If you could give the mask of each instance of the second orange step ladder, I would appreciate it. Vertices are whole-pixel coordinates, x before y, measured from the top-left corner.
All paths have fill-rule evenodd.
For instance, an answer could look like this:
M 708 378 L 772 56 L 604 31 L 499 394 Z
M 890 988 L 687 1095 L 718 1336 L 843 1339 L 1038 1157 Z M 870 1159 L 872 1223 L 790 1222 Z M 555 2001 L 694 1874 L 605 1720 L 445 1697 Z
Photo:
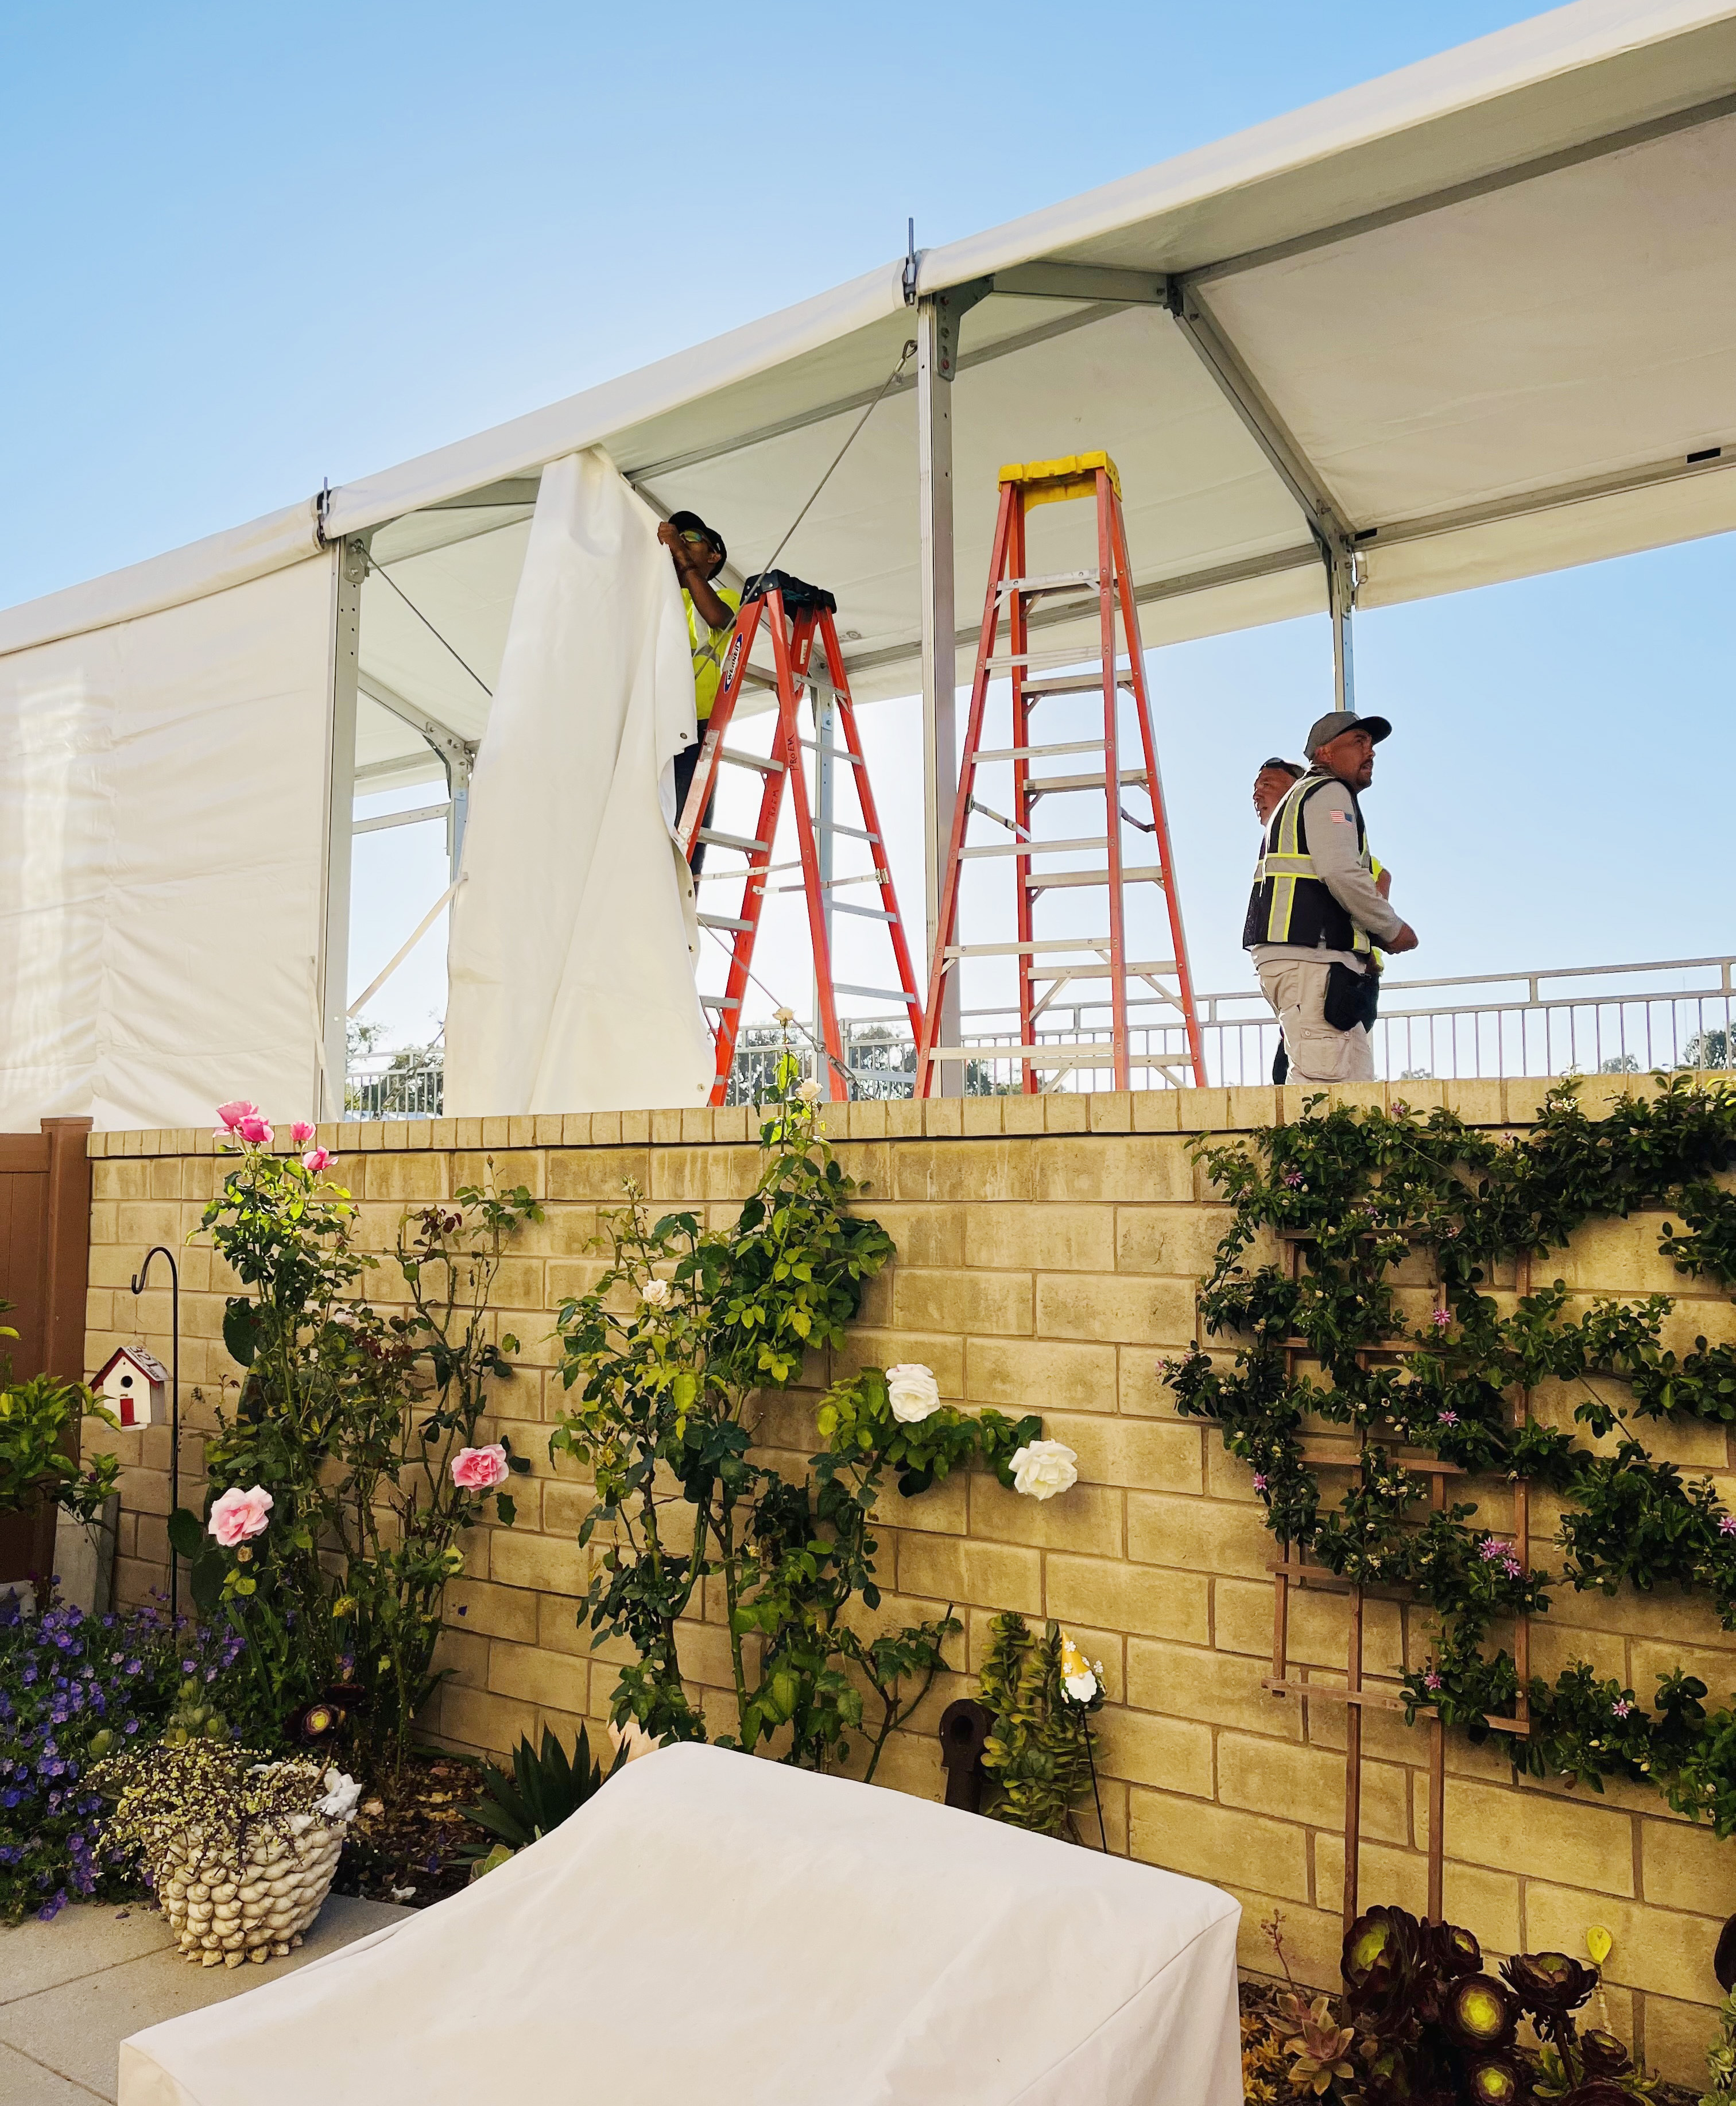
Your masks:
M 1069 1070 L 1107 1069 L 1117 1090 L 1130 1089 L 1134 1069 L 1156 1072 L 1171 1084 L 1206 1080 L 1162 795 L 1116 466 L 1105 452 L 1003 467 L 991 559 L 916 1064 L 915 1095 L 932 1096 L 941 1062 L 1017 1060 L 1027 1094 Z M 1019 1043 L 939 1043 L 947 984 L 970 959 L 1012 959 L 1016 972 Z M 1027 574 L 1027 513 L 1032 507 L 1076 498 L 1095 500 L 1094 562 L 1043 575 Z M 1017 938 L 1012 943 L 959 941 L 960 876 L 965 861 L 999 857 L 1013 863 Z M 1160 889 L 1167 912 L 1169 957 L 1129 958 L 1128 890 L 1147 884 Z M 1035 711 L 1100 692 L 1103 728 L 1086 738 L 1032 742 Z M 1045 900 L 1101 891 L 1106 897 L 1101 928 L 1076 935 L 1058 925 L 1038 934 L 1039 908 Z M 1031 647 L 1032 610 L 1046 599 L 1044 616 L 1063 621 L 1097 615 L 1097 646 L 1042 652 Z M 1074 1042 L 1038 1037 L 1046 1012 L 1063 997 L 1067 1006 L 1107 1011 L 1107 1036 Z M 1010 685 L 1010 744 L 996 750 L 982 743 L 990 683 L 1004 678 Z M 1010 812 L 1004 813 L 978 796 L 978 769 L 1011 763 Z M 1082 816 L 1058 836 L 1038 831 L 1039 805 L 1057 798 Z M 1160 1013 L 1142 1051 L 1131 1047 L 1129 989 L 1140 1004 Z M 1186 1051 L 1151 1051 L 1151 1037 L 1166 1024 L 1181 1030 Z M 993 839 L 969 839 L 973 814 L 1000 829 Z M 1127 808 L 1126 791 L 1149 797 L 1149 820 Z M 1072 764 L 1047 773 L 1031 765 L 1053 760 Z M 1137 744 L 1135 764 L 1123 766 L 1125 745 Z M 1132 726 L 1123 725 L 1122 696 L 1130 697 Z M 1046 672 L 1045 658 L 1076 670 Z

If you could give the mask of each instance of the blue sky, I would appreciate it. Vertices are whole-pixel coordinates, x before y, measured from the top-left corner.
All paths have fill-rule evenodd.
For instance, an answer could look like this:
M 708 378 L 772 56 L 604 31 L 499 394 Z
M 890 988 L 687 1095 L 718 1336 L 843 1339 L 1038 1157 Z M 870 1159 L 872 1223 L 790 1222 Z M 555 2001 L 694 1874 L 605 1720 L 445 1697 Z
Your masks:
M 0 13 L 0 171 L 9 325 L 0 334 L 0 604 L 21 600 L 217 530 L 536 406 L 848 277 L 901 249 L 907 213 L 927 245 L 991 224 L 1519 20 L 1533 9 L 1482 0 L 1289 6 L 1225 0 L 1209 9 L 1103 1 L 1084 23 L 1040 6 L 613 9 L 369 2 L 346 11 L 16 2 Z M 1729 644 L 1716 631 L 1736 580 L 1736 549 L 1719 540 L 1362 618 L 1358 698 L 1398 721 L 1369 809 L 1430 974 L 1711 952 L 1730 939 L 1719 849 L 1735 750 Z M 1157 653 L 1166 766 L 1197 978 L 1219 987 L 1239 981 L 1251 763 L 1272 747 L 1294 751 L 1326 688 L 1324 622 L 1304 622 Z M 388 953 L 429 896 L 413 860 L 383 882 L 357 943 L 359 974 Z M 428 1007 L 426 972 L 402 993 L 405 1028 Z

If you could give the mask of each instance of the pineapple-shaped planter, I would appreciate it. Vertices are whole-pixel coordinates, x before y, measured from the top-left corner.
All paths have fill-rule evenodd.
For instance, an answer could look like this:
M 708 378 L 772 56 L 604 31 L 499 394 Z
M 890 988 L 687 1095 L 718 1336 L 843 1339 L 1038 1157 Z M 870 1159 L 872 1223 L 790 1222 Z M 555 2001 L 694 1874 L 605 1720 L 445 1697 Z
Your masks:
M 360 1788 L 340 1772 L 302 1759 L 271 1762 L 232 1745 L 195 1740 L 182 1746 L 162 1746 L 103 1768 L 98 1786 L 119 1795 L 104 1839 L 136 1854 L 173 1930 L 182 1956 L 203 1965 L 233 1967 L 285 1955 L 301 1942 L 329 1893 Z

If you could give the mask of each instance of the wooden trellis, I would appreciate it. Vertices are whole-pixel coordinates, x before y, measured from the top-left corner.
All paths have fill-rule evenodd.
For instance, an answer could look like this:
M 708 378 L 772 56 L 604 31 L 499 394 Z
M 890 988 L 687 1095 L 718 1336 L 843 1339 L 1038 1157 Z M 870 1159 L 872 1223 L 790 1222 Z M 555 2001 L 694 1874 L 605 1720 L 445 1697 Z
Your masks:
M 1364 1602 L 1371 1598 L 1414 1602 L 1415 1588 L 1408 1584 L 1373 1586 L 1349 1580 L 1315 1563 L 1286 1540 L 1282 1557 L 1270 1563 L 1275 1587 L 1273 1671 L 1262 1687 L 1304 1707 L 1319 1700 L 1345 1706 L 1345 1824 L 1343 1918 L 1347 1932 L 1358 1914 L 1363 1713 L 1367 1707 L 1403 1711 L 1402 1697 L 1363 1684 Z M 1289 1606 L 1293 1587 L 1345 1593 L 1349 1597 L 1346 1678 L 1343 1687 L 1293 1678 L 1289 1657 Z M 1438 1714 L 1428 1722 L 1430 1795 L 1427 1916 L 1438 1921 L 1443 1914 L 1444 1727 Z M 1408 1450 L 1397 1435 L 1369 1436 L 1396 1465 L 1429 1481 L 1431 1509 L 1445 1510 L 1447 1480 L 1466 1474 L 1461 1467 Z M 1519 1689 L 1515 1718 L 1489 1717 L 1488 1723 L 1506 1733 L 1528 1734 L 1529 1614 L 1523 1610 L 1516 1614 L 1514 1651 Z M 1514 1553 L 1527 1570 L 1529 1566 L 1528 1491 L 1523 1479 L 1515 1480 Z M 1300 1459 L 1312 1467 L 1361 1468 L 1341 1447 L 1304 1446 Z M 1303 1251 L 1317 1239 L 1305 1231 L 1279 1231 L 1292 1282 L 1300 1278 Z M 1407 1339 L 1358 1349 L 1358 1363 L 1404 1357 L 1417 1348 Z M 1283 1342 L 1286 1379 L 1293 1375 L 1298 1360 L 1317 1355 L 1307 1340 L 1292 1336 Z M 1528 1292 L 1528 1260 L 1519 1260 L 1519 1292 Z M 1434 1306 L 1447 1307 L 1444 1284 L 1436 1278 Z M 1528 1409 L 1528 1394 L 1521 1393 L 1521 1413 Z

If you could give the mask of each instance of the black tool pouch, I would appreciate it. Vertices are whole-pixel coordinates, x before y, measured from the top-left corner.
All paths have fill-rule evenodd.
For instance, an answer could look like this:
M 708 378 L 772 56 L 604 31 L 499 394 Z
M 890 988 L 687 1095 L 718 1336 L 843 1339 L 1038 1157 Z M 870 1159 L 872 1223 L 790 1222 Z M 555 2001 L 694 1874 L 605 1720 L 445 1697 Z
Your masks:
M 1336 961 L 1330 967 L 1322 1007 L 1325 1020 L 1340 1033 L 1359 1027 L 1371 1030 L 1377 1010 L 1379 991 L 1378 975 L 1371 972 L 1360 972 Z

